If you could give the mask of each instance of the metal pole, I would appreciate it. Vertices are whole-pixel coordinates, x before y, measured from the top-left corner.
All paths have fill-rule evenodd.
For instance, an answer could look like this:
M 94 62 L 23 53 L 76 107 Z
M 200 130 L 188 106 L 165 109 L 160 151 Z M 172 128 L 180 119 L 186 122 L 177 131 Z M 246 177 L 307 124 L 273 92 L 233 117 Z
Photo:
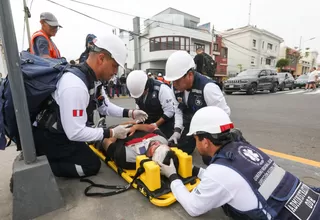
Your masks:
M 252 0 L 250 0 L 249 7 L 248 21 L 248 25 L 250 25 L 251 19 L 251 10 Z
M 24 9 L 25 15 L 25 20 L 27 32 L 28 41 L 29 49 L 31 45 L 31 36 L 30 31 L 29 20 L 28 20 L 31 16 L 31 15 L 26 3 L 26 0 L 23 0 Z
M 301 46 L 302 40 L 302 36 L 300 36 L 299 51 L 301 51 Z
M 214 46 L 214 39 L 215 33 L 214 35 L 215 31 L 214 33 L 215 29 L 214 31 L 214 26 L 213 24 L 212 31 L 212 36 L 211 49 L 211 56 L 213 56 Z
M 36 156 L 33 137 L 27 102 L 23 80 L 20 65 L 20 61 L 18 52 L 18 48 L 16 38 L 10 3 L 10 0 L 2 0 L 0 6 L 0 31 L 7 63 L 8 74 L 13 101 L 20 137 L 24 158 L 25 163 L 28 164 L 32 163 L 36 161 Z
M 133 32 L 135 33 L 134 38 L 134 48 L 135 62 L 134 69 L 136 70 L 140 70 L 141 68 L 141 57 L 140 34 L 140 17 L 135 17 L 133 20 Z

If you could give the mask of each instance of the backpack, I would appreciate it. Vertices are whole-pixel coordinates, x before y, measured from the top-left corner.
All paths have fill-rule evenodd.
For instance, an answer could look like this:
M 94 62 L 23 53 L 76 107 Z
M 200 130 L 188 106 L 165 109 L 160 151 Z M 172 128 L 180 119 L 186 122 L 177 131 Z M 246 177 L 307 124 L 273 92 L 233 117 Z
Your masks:
M 82 72 L 76 68 L 72 68 L 64 58 L 56 59 L 47 59 L 31 54 L 26 51 L 20 52 L 20 61 L 22 76 L 23 74 L 24 84 L 31 124 L 35 121 L 37 116 L 41 110 L 45 109 L 51 95 L 56 89 L 56 85 L 58 81 L 66 71 L 75 72 Z M 7 76 L 5 80 L 1 83 L 0 90 L 0 143 L 0 149 L 4 150 L 6 146 L 10 145 L 12 139 L 17 145 L 17 150 L 21 150 L 21 146 L 14 107 L 10 87 L 10 83 Z M 8 145 L 5 135 L 10 139 Z
M 216 69 L 216 65 L 217 65 L 215 61 L 213 60 L 211 56 L 205 53 L 203 53 L 203 62 L 204 60 L 203 65 L 202 72 L 206 74 L 208 76 L 212 78 L 213 77 L 214 77 Z

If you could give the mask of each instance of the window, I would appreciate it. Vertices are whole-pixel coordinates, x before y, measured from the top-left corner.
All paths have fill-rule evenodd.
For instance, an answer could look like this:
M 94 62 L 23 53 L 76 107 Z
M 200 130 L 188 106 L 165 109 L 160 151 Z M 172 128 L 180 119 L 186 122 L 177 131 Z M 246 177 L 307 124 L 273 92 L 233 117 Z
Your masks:
M 149 39 L 150 52 L 154 51 L 165 50 L 185 50 L 189 51 L 190 49 L 190 38 L 186 37 L 174 36 L 160 36 L 162 37 L 157 37 Z
M 160 38 L 152 38 L 154 39 L 150 39 L 150 51 L 155 51 L 160 50 Z
M 264 49 L 264 46 L 265 42 L 263 40 L 262 45 L 262 49 Z
M 261 64 L 263 64 L 263 58 L 261 58 Z
M 272 44 L 268 43 L 267 45 L 267 49 L 270 50 L 272 50 L 273 46 Z
M 253 47 L 256 48 L 256 43 L 257 43 L 255 39 L 253 39 Z
M 213 46 L 213 51 L 218 51 L 218 44 L 215 43 Z
M 155 51 L 155 39 L 150 39 L 149 41 L 150 47 L 150 51 Z
M 251 58 L 251 65 L 255 65 L 255 57 L 253 55 Z
M 174 48 L 172 49 L 180 50 L 180 37 L 174 37 Z
M 271 65 L 271 59 L 267 58 L 266 61 L 266 65 Z
M 194 51 L 195 51 L 199 48 L 203 48 L 205 51 L 205 45 L 197 43 L 195 43 Z
M 167 37 L 161 37 L 160 40 L 160 49 L 163 50 L 167 49 Z
M 277 46 L 275 46 L 275 50 L 277 53 Z
M 222 47 L 221 50 L 221 57 L 223 58 L 227 58 L 228 56 L 228 48 L 224 47 Z
M 264 70 L 260 72 L 260 76 L 267 76 L 267 72 Z
M 269 75 L 273 75 L 272 71 L 270 70 L 266 70 L 268 76 Z
M 174 37 L 168 37 L 167 46 L 166 50 L 167 49 L 168 50 L 172 50 L 174 45 Z
M 182 38 L 181 36 L 180 40 L 180 44 L 181 50 L 186 50 L 186 38 Z
M 186 46 L 185 50 L 190 51 L 190 38 L 186 38 Z

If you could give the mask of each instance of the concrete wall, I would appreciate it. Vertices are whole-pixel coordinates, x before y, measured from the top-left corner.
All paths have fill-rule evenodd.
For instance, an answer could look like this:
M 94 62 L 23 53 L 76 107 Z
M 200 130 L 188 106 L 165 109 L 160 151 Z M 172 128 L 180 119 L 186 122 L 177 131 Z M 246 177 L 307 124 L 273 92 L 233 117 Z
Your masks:
M 246 69 L 251 68 L 251 57 L 256 55 L 255 54 L 254 52 L 251 52 L 244 48 L 249 48 L 250 42 L 250 34 L 248 33 L 241 33 L 241 34 L 229 36 L 224 39 L 223 41 L 225 45 L 228 49 L 228 73 L 236 73 L 240 71 L 237 65 L 240 64 L 242 65 L 242 69 Z M 241 45 L 241 47 L 238 46 L 230 42 L 233 42 L 239 45 Z
M 146 70 L 150 68 L 160 68 L 161 64 L 157 67 L 152 67 L 152 64 L 148 63 L 149 62 L 156 63 L 153 61 L 163 61 L 159 63 L 165 63 L 168 58 L 172 53 L 177 50 L 164 50 L 154 51 L 150 52 L 150 46 L 149 39 L 154 37 L 169 36 L 180 36 L 189 38 L 190 45 L 189 49 L 190 51 L 190 55 L 194 57 L 196 55 L 195 50 L 195 43 L 204 44 L 206 53 L 210 53 L 210 43 L 212 39 L 211 35 L 209 33 L 205 33 L 200 31 L 187 28 L 183 27 L 179 27 L 175 26 L 174 29 L 172 26 L 164 24 L 156 24 L 152 29 L 150 25 L 150 27 L 141 35 L 144 36 L 140 38 L 141 65 L 141 70 Z M 127 61 L 128 68 L 133 68 L 134 62 L 134 50 L 133 41 L 128 41 L 129 38 L 125 36 L 120 36 L 127 45 L 129 51 Z
M 269 68 L 274 69 L 279 56 L 280 48 L 280 40 L 277 39 L 265 34 L 252 30 L 246 31 L 240 31 L 235 34 L 229 35 L 224 33 L 224 44 L 228 47 L 229 51 L 228 56 L 228 72 L 231 73 L 239 72 L 238 64 L 242 64 L 242 69 L 255 68 Z M 271 65 L 266 65 L 266 58 L 271 59 Z M 272 44 L 272 50 L 267 49 L 268 43 Z M 256 40 L 256 46 L 253 45 L 253 40 Z M 254 63 L 252 64 L 252 60 Z

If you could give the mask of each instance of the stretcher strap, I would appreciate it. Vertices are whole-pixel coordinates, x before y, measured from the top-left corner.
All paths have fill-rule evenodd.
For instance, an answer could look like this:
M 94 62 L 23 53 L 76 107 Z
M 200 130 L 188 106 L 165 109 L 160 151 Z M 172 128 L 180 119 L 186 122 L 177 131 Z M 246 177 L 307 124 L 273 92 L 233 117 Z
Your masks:
M 122 193 L 130 189 L 136 180 L 145 170 L 143 166 L 143 163 L 149 161 L 150 161 L 150 159 L 146 159 L 141 161 L 141 165 L 137 171 L 130 184 L 124 186 L 122 185 L 109 185 L 97 184 L 92 181 L 88 179 L 82 178 L 84 179 L 80 179 L 80 182 L 85 182 L 90 184 L 92 184 L 85 188 L 84 193 L 86 196 L 91 197 L 105 197 L 114 195 Z M 89 192 L 89 191 L 94 188 L 111 189 L 115 189 L 114 191 L 104 192 Z

